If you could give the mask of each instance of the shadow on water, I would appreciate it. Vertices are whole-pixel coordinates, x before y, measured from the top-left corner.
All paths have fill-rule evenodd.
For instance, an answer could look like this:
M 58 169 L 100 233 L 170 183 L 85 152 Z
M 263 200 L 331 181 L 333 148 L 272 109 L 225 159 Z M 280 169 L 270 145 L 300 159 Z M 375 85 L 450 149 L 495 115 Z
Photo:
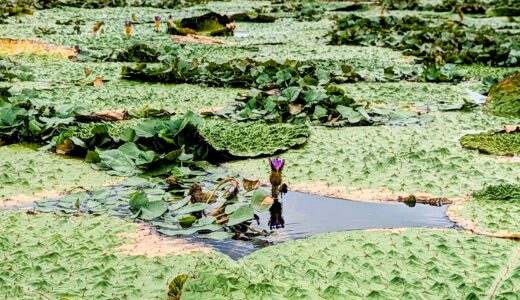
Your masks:
M 310 236 L 322 233 L 363 229 L 384 228 L 419 227 L 455 228 L 455 224 L 449 220 L 446 214 L 447 206 L 434 206 L 417 203 L 413 208 L 401 203 L 372 203 L 337 199 L 295 192 L 288 192 L 281 201 L 283 208 L 284 228 L 272 229 L 272 235 L 249 241 L 227 239 L 223 241 L 218 241 L 196 238 L 191 238 L 195 242 L 200 242 L 211 246 L 235 259 L 239 258 L 269 245 Z M 270 216 L 269 211 L 259 215 L 260 219 L 260 226 L 253 222 L 255 228 L 270 231 L 268 224 Z

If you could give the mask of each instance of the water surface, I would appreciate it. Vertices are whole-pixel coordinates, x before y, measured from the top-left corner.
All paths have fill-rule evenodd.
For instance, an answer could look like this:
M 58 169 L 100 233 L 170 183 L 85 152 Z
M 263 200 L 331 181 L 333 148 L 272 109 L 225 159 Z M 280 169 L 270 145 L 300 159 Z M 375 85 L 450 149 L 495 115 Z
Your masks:
M 232 240 L 216 241 L 197 238 L 193 238 L 194 241 L 201 242 L 212 246 L 235 259 L 251 253 L 266 246 L 290 240 L 298 239 L 322 233 L 363 229 L 384 228 L 419 227 L 451 228 L 456 226 L 448 218 L 446 214 L 447 206 L 433 206 L 417 203 L 414 208 L 401 203 L 372 203 L 338 199 L 295 192 L 288 192 L 281 201 L 283 205 L 283 215 L 285 222 L 285 228 L 273 229 L 271 235 L 255 241 L 242 241 Z M 254 228 L 270 231 L 268 224 L 269 212 L 260 214 L 260 225 L 253 223 Z

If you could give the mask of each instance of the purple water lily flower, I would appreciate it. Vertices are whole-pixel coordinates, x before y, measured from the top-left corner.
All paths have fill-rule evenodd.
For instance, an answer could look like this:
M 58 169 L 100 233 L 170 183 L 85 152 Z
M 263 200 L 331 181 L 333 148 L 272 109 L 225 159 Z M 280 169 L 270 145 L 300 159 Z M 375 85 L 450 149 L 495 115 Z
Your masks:
M 156 22 L 161 20 L 161 16 L 155 16 L 154 18 Z
M 284 166 L 285 160 L 283 159 L 275 158 L 273 159 L 269 159 L 270 164 L 271 168 L 272 171 L 281 172 Z

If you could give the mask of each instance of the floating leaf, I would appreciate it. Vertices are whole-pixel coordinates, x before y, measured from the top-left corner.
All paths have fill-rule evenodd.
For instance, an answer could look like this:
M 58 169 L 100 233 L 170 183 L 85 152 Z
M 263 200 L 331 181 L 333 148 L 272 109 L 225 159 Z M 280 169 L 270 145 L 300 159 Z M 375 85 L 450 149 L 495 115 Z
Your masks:
M 162 201 L 152 201 L 141 207 L 141 213 L 139 216 L 140 219 L 145 220 L 152 220 L 162 215 L 168 210 L 168 206 L 166 202 Z
M 250 220 L 254 218 L 254 212 L 253 208 L 249 205 L 242 205 L 231 214 L 228 222 L 227 225 L 230 226 L 236 225 Z
M 149 203 L 148 197 L 147 196 L 145 192 L 141 191 L 134 193 L 131 197 L 129 203 L 130 208 L 133 210 L 138 210 L 148 205 Z

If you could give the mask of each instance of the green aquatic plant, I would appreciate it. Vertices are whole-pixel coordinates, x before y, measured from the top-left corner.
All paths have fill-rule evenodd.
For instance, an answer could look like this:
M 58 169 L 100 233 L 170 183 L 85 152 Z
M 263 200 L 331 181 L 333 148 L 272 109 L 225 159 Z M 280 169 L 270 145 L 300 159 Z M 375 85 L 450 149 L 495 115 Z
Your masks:
M 252 220 L 259 220 L 256 214 L 268 210 L 271 203 L 264 203 L 265 194 L 257 185 L 248 190 L 245 185 L 240 186 L 238 182 L 229 176 L 222 180 L 222 176 L 228 175 L 224 170 L 209 167 L 205 170 L 194 170 L 182 166 L 173 168 L 170 176 L 165 181 L 156 178 L 148 179 L 136 177 L 129 178 L 114 187 L 98 188 L 83 192 L 72 193 L 68 195 L 48 200 L 41 200 L 36 203 L 35 210 L 41 212 L 58 212 L 71 215 L 84 214 L 93 214 L 98 215 L 107 214 L 129 219 L 136 219 L 148 222 L 160 232 L 169 236 L 175 236 L 196 235 L 200 237 L 221 240 L 237 235 L 244 235 L 244 240 L 256 235 L 267 235 L 266 231 L 260 231 L 252 229 Z M 147 176 L 157 176 L 151 173 Z
M 228 264 L 215 270 L 199 271 L 194 278 L 187 281 L 183 289 L 183 299 L 229 298 L 238 299 L 265 298 L 324 299 L 377 298 L 381 299 L 414 298 L 487 298 L 492 291 L 497 298 L 514 299 L 518 283 L 518 243 L 514 241 L 480 236 L 457 230 L 403 229 L 392 231 L 384 230 L 343 232 L 323 234 L 262 249 L 232 264 Z M 222 282 L 233 282 L 224 286 Z
M 356 15 L 350 15 L 337 21 L 337 27 L 332 33 L 332 44 L 340 45 L 344 44 L 369 46 L 384 46 L 403 51 L 407 55 L 413 55 L 419 57 L 428 65 L 445 63 L 474 63 L 478 62 L 496 66 L 519 66 L 520 37 L 512 31 L 505 30 L 498 32 L 490 26 L 467 26 L 453 21 L 439 22 L 414 16 L 397 17 L 393 16 L 387 16 L 367 18 Z
M 274 22 L 279 19 L 278 17 L 270 15 L 264 14 L 259 13 L 255 11 L 248 11 L 250 12 L 241 13 L 237 13 L 230 16 L 230 19 L 234 21 L 242 22 L 263 23 L 270 23 Z
M 473 192 L 473 198 L 476 200 L 483 200 L 506 201 L 513 201 L 520 202 L 520 185 L 516 184 L 503 184 L 499 185 L 490 185 L 479 191 Z
M 33 194 L 42 194 L 42 197 L 64 192 L 79 187 L 90 188 L 101 185 L 115 179 L 104 172 L 93 170 L 90 165 L 85 163 L 81 160 L 69 158 L 60 157 L 50 153 L 34 150 L 32 145 L 16 145 L 0 146 L 0 207 L 2 204 L 2 200 L 22 195 L 33 198 Z
M 410 194 L 425 192 L 437 197 L 463 197 L 473 190 L 477 190 L 492 182 L 513 183 L 520 181 L 520 165 L 513 163 L 506 164 L 495 158 L 480 154 L 476 151 L 468 151 L 460 146 L 459 137 L 465 130 L 488 130 L 509 124 L 510 120 L 491 116 L 477 109 L 470 112 L 451 111 L 445 112 L 429 112 L 430 121 L 422 125 L 396 126 L 357 126 L 332 129 L 324 127 L 312 127 L 310 137 L 305 147 L 294 149 L 278 156 L 291 162 L 291 167 L 284 172 L 285 182 L 292 187 L 298 185 L 303 191 L 315 186 L 318 192 L 329 186 L 336 191 L 344 191 L 347 198 L 351 189 L 378 191 L 388 189 L 396 193 L 403 192 Z M 248 177 L 260 173 L 265 167 L 265 160 L 260 158 L 225 163 L 227 168 Z M 410 98 L 409 90 L 400 88 L 392 94 L 393 99 Z M 417 91 L 415 101 L 420 102 L 425 98 Z M 309 169 L 310 165 L 317 167 Z
M 232 20 L 229 16 L 211 12 L 203 15 L 181 19 L 180 21 L 175 23 L 170 18 L 168 21 L 168 33 L 170 34 L 179 35 L 196 34 L 214 36 L 232 36 L 235 26 Z
M 475 199 L 468 201 L 463 201 L 460 205 L 461 207 L 451 214 L 459 220 L 470 221 L 473 226 L 473 230 L 477 229 L 480 233 L 482 231 L 500 236 L 512 237 L 520 235 L 519 225 L 520 213 L 520 201 L 516 201 L 512 199 L 507 199 L 499 200 L 506 195 L 500 193 L 494 194 L 487 194 L 492 197 L 488 199 L 483 198 Z M 493 190 L 502 189 L 506 191 L 511 192 L 507 187 L 494 186 Z M 475 194 L 483 193 L 484 190 Z
M 308 1 L 296 0 L 272 0 L 270 5 L 257 8 L 257 11 L 261 12 L 270 13 L 280 13 L 278 12 L 290 13 L 296 20 L 301 21 L 318 21 L 322 19 L 325 13 L 325 9 L 322 3 L 318 1 L 312 0 Z
M 509 132 L 501 131 L 498 132 L 492 131 L 490 132 L 486 132 L 474 134 L 467 134 L 461 137 L 460 141 L 463 147 L 470 149 L 475 149 L 483 153 L 489 154 L 514 156 L 515 155 L 520 155 L 520 131 Z
M 28 81 L 33 79 L 33 76 L 31 75 L 30 68 L 13 60 L 9 58 L 0 58 L 0 82 L 5 81 L 16 81 L 14 80 Z
M 169 280 L 183 274 L 192 274 L 196 269 L 198 264 L 226 264 L 231 260 L 220 254 L 205 254 L 193 252 L 188 255 L 172 255 L 151 257 L 126 253 L 119 249 L 122 245 L 134 243 L 133 234 L 138 230 L 136 226 L 119 218 L 108 216 L 62 216 L 52 213 L 28 214 L 24 211 L 13 212 L 1 211 L 0 222 L 2 260 L 0 266 L 3 271 L 0 277 L 0 294 L 10 299 L 33 298 L 53 299 L 72 298 L 109 299 L 131 298 L 138 299 L 165 299 Z
M 508 117 L 520 117 L 520 72 L 519 72 L 493 85 L 490 90 L 486 103 L 490 108 L 492 113 L 499 116 Z
M 484 232 L 500 236 L 515 237 L 520 236 L 520 185 L 516 183 L 507 184 L 506 182 L 499 184 L 490 184 L 479 190 L 473 192 L 471 201 L 463 201 L 455 205 L 449 214 L 451 218 L 462 221 L 462 225 L 467 224 L 467 220 L 478 232 Z
M 182 293 L 182 289 L 185 283 L 188 279 L 187 275 L 182 274 L 177 276 L 169 283 L 168 288 L 168 300 L 179 300 L 181 297 Z
M 278 152 L 284 151 L 297 146 L 303 145 L 307 140 L 310 135 L 310 129 L 305 125 L 274 124 L 270 125 L 263 122 L 244 122 L 236 123 L 231 121 L 221 120 L 208 121 L 201 129 L 200 132 L 205 141 L 216 150 L 225 152 L 232 156 L 239 157 L 253 157 L 263 155 L 272 155 Z
M 0 24 L 2 24 L 4 20 L 8 17 L 13 16 L 26 15 L 30 15 L 34 14 L 35 10 L 30 0 L 7 0 L 3 1 L 0 7 Z

